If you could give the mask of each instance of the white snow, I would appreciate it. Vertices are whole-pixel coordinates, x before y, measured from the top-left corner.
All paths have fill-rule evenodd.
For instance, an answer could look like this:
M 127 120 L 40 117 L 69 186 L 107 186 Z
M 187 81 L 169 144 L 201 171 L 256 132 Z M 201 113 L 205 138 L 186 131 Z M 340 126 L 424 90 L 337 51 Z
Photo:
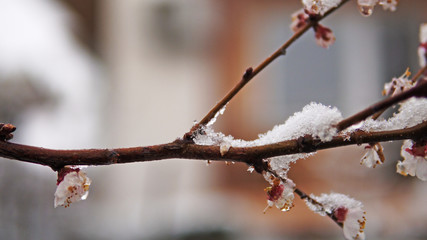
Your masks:
M 296 139 L 305 135 L 310 135 L 313 137 L 317 137 L 323 141 L 330 141 L 337 132 L 336 128 L 332 126 L 336 124 L 342 119 L 342 115 L 337 108 L 330 107 L 317 103 L 312 102 L 304 107 L 302 111 L 295 113 L 283 124 L 277 125 L 271 130 L 264 134 L 260 134 L 258 139 L 251 141 L 247 141 L 240 139 L 235 139 L 231 136 L 226 136 L 220 132 L 215 132 L 211 127 L 207 127 L 204 129 L 205 133 L 196 136 L 194 140 L 196 144 L 203 145 L 219 145 L 224 142 L 228 143 L 233 147 L 245 147 L 260 146 L 279 142 L 289 140 Z
M 302 111 L 296 113 L 287 120 L 284 124 L 278 125 L 266 133 L 260 134 L 258 139 L 251 141 L 247 141 L 240 139 L 235 139 L 231 136 L 226 136 L 220 132 L 216 132 L 209 126 L 204 128 L 205 134 L 200 134 L 196 136 L 194 140 L 196 144 L 203 145 L 217 145 L 223 148 L 222 154 L 225 154 L 225 145 L 228 151 L 229 147 L 246 147 L 261 146 L 288 140 L 297 139 L 305 135 L 310 135 L 318 138 L 324 141 L 330 141 L 337 132 L 333 125 L 338 123 L 342 118 L 342 114 L 335 108 L 330 107 L 317 103 L 312 102 L 304 107 Z M 275 171 L 280 177 L 286 178 L 289 165 L 299 159 L 306 158 L 315 153 L 302 153 L 276 157 L 265 160 L 270 163 L 271 170 Z
M 400 105 L 399 111 L 387 120 L 376 120 L 370 119 L 363 121 L 360 130 L 369 132 L 374 131 L 381 131 L 402 129 L 412 127 L 423 122 L 423 121 L 427 120 L 427 99 L 423 98 L 415 98 L 413 97 L 402 103 Z

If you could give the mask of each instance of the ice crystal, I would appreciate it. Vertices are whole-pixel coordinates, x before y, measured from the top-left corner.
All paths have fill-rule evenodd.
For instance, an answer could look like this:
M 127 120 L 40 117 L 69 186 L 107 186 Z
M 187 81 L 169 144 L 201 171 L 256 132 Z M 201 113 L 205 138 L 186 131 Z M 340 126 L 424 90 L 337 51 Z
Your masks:
M 329 194 L 322 194 L 319 196 L 310 195 L 310 198 L 306 199 L 306 203 L 309 208 L 313 211 L 323 216 L 327 215 L 331 216 L 339 223 L 343 224 L 343 229 L 344 235 L 346 239 L 358 239 L 362 240 L 365 239 L 364 229 L 366 221 L 365 214 L 366 214 L 363 210 L 363 204 L 357 200 L 353 199 L 346 195 L 337 193 L 333 193 Z M 313 203 L 312 198 L 314 201 Z

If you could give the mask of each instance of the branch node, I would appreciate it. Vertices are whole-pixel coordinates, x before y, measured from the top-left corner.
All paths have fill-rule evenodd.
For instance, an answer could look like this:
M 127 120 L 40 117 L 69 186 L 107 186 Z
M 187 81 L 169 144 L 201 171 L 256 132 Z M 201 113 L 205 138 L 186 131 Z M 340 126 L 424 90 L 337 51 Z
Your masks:
M 281 51 L 280 51 L 282 56 L 286 55 L 287 52 L 285 48 L 282 48 Z
M 305 135 L 300 137 L 297 140 L 298 148 L 300 152 L 303 152 L 307 153 L 317 151 L 316 144 L 313 137 L 310 135 Z
M 249 68 L 248 67 L 243 75 L 242 79 L 246 81 L 249 81 L 252 77 L 253 73 L 253 69 L 254 68 L 250 67 Z
M 113 149 L 108 149 L 108 158 L 109 158 L 111 163 L 114 164 L 116 164 L 118 162 L 120 155 L 121 154 L 119 154 Z

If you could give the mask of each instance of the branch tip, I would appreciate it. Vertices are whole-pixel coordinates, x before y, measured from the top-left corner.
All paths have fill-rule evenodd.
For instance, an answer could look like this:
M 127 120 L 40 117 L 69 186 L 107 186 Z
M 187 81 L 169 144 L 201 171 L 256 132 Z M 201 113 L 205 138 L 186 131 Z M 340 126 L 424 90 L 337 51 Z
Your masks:
M 5 141 L 9 140 L 13 138 L 13 136 L 12 131 L 13 133 L 16 129 L 15 125 L 9 124 L 0 123 L 0 141 Z

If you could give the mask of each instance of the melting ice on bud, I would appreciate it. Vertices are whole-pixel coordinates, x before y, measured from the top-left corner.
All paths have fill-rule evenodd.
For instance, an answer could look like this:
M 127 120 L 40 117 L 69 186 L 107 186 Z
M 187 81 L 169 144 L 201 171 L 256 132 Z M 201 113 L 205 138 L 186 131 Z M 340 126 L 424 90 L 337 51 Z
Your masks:
M 373 10 L 375 6 L 378 2 L 378 0 L 358 0 L 357 2 L 360 13 L 364 16 L 368 16 L 372 15 L 373 11 Z
M 329 10 L 333 8 L 338 6 L 341 2 L 341 0 L 302 0 L 304 7 L 309 13 L 323 15 Z
M 310 199 L 306 199 L 306 203 L 309 208 L 313 211 L 323 216 L 328 215 L 332 217 L 336 222 L 342 224 L 345 238 L 349 240 L 364 240 L 365 238 L 364 230 L 366 221 L 365 213 L 363 210 L 363 205 L 362 203 L 343 194 L 333 193 L 329 194 L 322 194 L 319 196 L 310 195 L 311 198 L 317 202 L 313 203 Z
M 54 203 L 55 208 L 58 206 L 70 207 L 69 206 L 71 203 L 86 199 L 88 195 L 89 191 L 89 187 L 92 181 L 87 177 L 85 173 L 78 168 L 74 168 L 64 167 L 58 172 L 57 187 L 56 191 L 54 195 L 55 196 Z
M 423 181 L 427 181 L 427 144 L 418 144 L 411 140 L 405 140 L 402 146 L 401 151 L 401 155 L 404 159 L 398 162 L 396 168 L 397 166 L 397 172 L 405 176 L 409 175 L 412 176 L 416 176 Z
M 279 178 L 274 177 L 269 173 L 263 173 L 265 179 L 272 185 L 266 188 L 265 190 L 267 194 L 267 206 L 264 211 L 264 214 L 268 208 L 275 206 L 282 211 L 289 211 L 293 207 L 294 191 L 295 185 L 292 180 L 288 179 L 284 182 Z
M 367 150 L 365 154 L 362 158 L 360 163 L 365 166 L 369 168 L 375 168 L 377 164 L 378 165 L 384 163 L 385 157 L 384 159 L 383 148 L 380 143 L 376 143 L 374 144 L 370 144 L 364 148 Z

